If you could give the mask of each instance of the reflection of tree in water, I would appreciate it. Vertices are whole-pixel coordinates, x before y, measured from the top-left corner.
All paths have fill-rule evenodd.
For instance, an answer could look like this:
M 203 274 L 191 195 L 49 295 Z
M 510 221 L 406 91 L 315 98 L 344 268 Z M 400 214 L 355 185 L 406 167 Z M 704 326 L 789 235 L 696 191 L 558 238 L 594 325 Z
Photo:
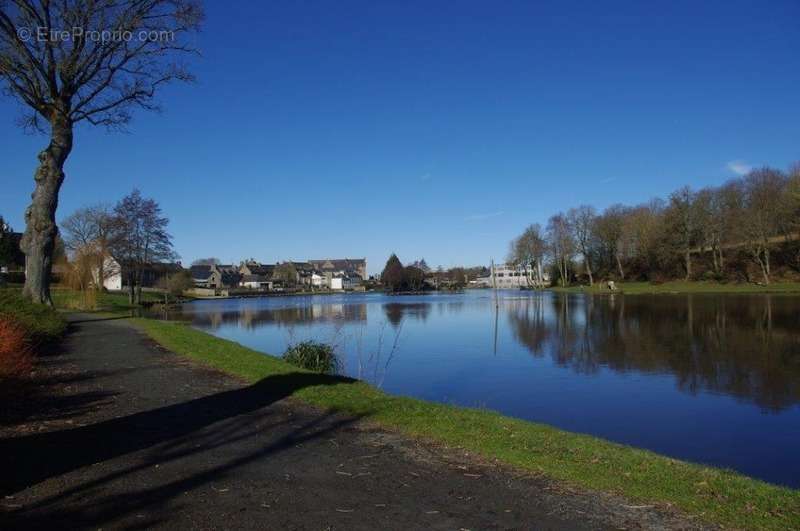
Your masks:
M 424 321 L 427 320 L 431 306 L 429 303 L 384 303 L 383 309 L 387 319 L 391 324 L 395 328 L 399 326 L 406 315 L 415 319 Z
M 800 317 L 797 298 L 765 296 L 660 296 L 553 296 L 547 303 L 547 312 L 534 298 L 526 305 L 508 306 L 509 321 L 515 337 L 537 357 L 548 353 L 557 364 L 582 372 L 592 372 L 604 365 L 618 372 L 668 373 L 675 375 L 679 389 L 693 394 L 702 391 L 720 392 L 753 402 L 766 409 L 777 411 L 800 402 Z

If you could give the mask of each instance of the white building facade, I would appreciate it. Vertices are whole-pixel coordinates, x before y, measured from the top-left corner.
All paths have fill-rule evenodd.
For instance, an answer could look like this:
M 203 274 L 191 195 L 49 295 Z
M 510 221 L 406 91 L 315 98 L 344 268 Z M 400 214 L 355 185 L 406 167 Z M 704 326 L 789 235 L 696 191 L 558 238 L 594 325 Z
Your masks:
M 477 285 L 483 287 L 495 287 L 502 289 L 526 288 L 535 286 L 536 280 L 534 269 L 529 266 L 519 266 L 508 264 L 496 264 L 490 269 L 489 276 L 479 277 L 476 281 Z M 549 284 L 549 276 L 544 272 L 543 277 L 545 285 Z

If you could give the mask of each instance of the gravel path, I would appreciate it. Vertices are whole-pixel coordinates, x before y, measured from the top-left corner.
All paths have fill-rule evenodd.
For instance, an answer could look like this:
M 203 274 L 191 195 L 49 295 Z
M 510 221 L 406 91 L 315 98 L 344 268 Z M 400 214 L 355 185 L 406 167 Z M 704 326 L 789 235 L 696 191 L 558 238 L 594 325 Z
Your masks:
M 618 498 L 602 494 L 570 491 L 538 478 L 533 478 L 482 462 L 457 450 L 432 446 L 373 428 L 354 418 L 317 411 L 286 398 L 293 388 L 277 376 L 252 385 L 201 367 L 154 344 L 123 319 L 104 320 L 75 314 L 62 352 L 43 359 L 37 392 L 21 408 L 7 408 L 0 420 L 0 528 L 142 528 L 245 529 L 517 529 L 660 529 L 695 528 L 693 521 L 658 508 L 633 506 Z M 314 376 L 297 385 L 314 384 Z

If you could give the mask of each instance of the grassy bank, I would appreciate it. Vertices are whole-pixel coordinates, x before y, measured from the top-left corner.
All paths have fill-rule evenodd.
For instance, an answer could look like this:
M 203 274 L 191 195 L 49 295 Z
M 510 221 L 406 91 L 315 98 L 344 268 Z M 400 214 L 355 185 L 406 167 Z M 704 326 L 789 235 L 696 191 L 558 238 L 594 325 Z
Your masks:
M 0 316 L 9 316 L 16 322 L 24 327 L 31 343 L 38 345 L 52 343 L 58 340 L 66 330 L 66 322 L 63 317 L 52 309 L 43 305 L 33 304 L 23 299 L 19 290 L 13 289 L 0 289 Z
M 299 389 L 292 395 L 314 405 L 360 416 L 402 433 L 462 448 L 488 458 L 576 486 L 617 493 L 639 503 L 671 505 L 692 516 L 730 527 L 753 529 L 775 529 L 800 528 L 800 491 L 773 486 L 732 472 L 695 465 L 587 436 L 562 431 L 551 427 L 510 418 L 489 411 L 455 407 L 408 398 L 390 396 L 363 382 L 355 382 L 329 377 L 330 384 Z M 174 352 L 188 356 L 216 368 L 254 382 L 273 375 L 298 373 L 302 371 L 282 361 L 193 329 L 184 324 L 138 319 L 136 323 L 151 337 Z
M 700 293 L 795 293 L 800 294 L 800 282 L 776 282 L 769 285 L 763 285 L 748 283 L 725 283 L 702 281 L 671 281 L 657 284 L 648 282 L 622 282 L 616 283 L 619 292 L 627 294 Z M 548 289 L 556 292 L 609 294 L 614 292 L 609 291 L 604 283 L 597 283 L 592 287 L 582 285 L 578 286 L 560 287 L 555 286 Z

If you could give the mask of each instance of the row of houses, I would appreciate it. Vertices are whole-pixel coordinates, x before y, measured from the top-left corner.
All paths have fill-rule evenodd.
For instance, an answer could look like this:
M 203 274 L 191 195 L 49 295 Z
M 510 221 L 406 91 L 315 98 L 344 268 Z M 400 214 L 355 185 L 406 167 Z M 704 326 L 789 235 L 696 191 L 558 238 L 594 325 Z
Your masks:
M 157 263 L 148 265 L 142 272 L 142 286 L 146 288 L 157 287 L 162 279 L 177 273 L 188 271 L 195 288 L 216 293 L 224 290 L 247 289 L 263 291 L 279 291 L 295 287 L 305 289 L 332 290 L 338 291 L 359 289 L 366 277 L 366 259 L 339 259 L 311 260 L 304 262 L 286 262 L 275 264 L 263 264 L 251 259 L 242 262 L 238 265 L 214 264 L 194 264 L 187 270 L 179 263 Z M 127 277 L 117 263 L 110 258 L 106 265 L 106 275 L 103 281 L 104 287 L 109 290 L 121 290 L 126 287 Z
M 367 277 L 366 258 L 356 259 L 345 258 L 341 259 L 310 260 L 303 262 L 286 262 L 274 264 L 263 264 L 253 260 L 247 260 L 237 265 L 208 264 L 194 265 L 189 269 L 196 288 L 221 289 L 243 288 L 268 291 L 283 289 L 294 286 L 309 289 L 332 290 L 337 291 L 358 289 Z

